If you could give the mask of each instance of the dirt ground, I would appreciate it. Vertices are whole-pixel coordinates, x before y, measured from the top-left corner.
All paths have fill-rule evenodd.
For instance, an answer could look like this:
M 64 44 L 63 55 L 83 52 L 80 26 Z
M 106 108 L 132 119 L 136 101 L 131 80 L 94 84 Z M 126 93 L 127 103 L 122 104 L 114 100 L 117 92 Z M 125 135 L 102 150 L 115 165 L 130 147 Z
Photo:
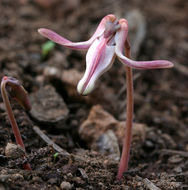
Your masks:
M 32 190 L 39 189 L 44 190 L 73 189 L 80 190 L 84 189 L 99 190 L 139 190 L 143 189 L 156 190 L 162 189 L 167 190 L 188 189 L 188 70 L 187 64 L 188 56 L 188 0 L 161 0 L 155 1 L 147 0 L 143 1 L 139 0 L 87 0 L 52 0 L 48 1 L 42 0 L 0 0 L 0 79 L 5 75 L 19 79 L 29 94 L 32 107 L 31 112 L 26 112 L 12 99 L 11 104 L 26 147 L 27 154 L 26 158 L 5 155 L 5 149 L 8 143 L 15 143 L 14 137 L 1 96 L 0 100 L 0 190 L 18 190 L 25 189 Z M 136 17 L 130 24 L 130 37 L 134 59 L 141 60 L 166 59 L 172 61 L 175 65 L 173 69 L 155 70 L 134 70 L 134 121 L 132 146 L 128 171 L 121 182 L 116 180 L 119 156 L 121 152 L 124 127 L 126 117 L 125 108 L 126 104 L 125 71 L 124 67 L 117 59 L 111 69 L 101 77 L 94 92 L 87 97 L 80 96 L 76 90 L 76 86 L 85 69 L 85 51 L 73 51 L 58 45 L 53 48 L 46 57 L 42 57 L 42 46 L 47 40 L 38 33 L 37 29 L 43 27 L 51 29 L 73 41 L 81 41 L 86 40 L 91 36 L 101 19 L 109 13 L 129 19 Z M 31 163 L 32 171 L 23 170 L 23 164 L 27 162 Z M 137 34 L 141 30 L 141 37 Z

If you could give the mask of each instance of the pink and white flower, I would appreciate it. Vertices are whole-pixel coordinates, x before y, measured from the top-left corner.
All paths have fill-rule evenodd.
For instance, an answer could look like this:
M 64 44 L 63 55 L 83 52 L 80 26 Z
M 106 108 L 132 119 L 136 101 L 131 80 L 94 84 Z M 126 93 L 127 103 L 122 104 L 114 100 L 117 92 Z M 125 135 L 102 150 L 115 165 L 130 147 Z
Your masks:
M 129 67 L 139 69 L 147 69 L 168 68 L 173 67 L 173 63 L 166 60 L 144 61 L 135 61 L 128 58 L 124 55 L 125 43 L 127 39 L 128 31 L 128 22 L 124 19 L 118 20 L 113 13 L 104 17 L 101 21 L 95 32 L 91 38 L 87 41 L 81 42 L 72 42 L 61 36 L 51 30 L 42 28 L 38 30 L 40 34 L 57 43 L 66 47 L 77 50 L 88 49 L 86 57 L 86 70 L 84 75 L 77 85 L 77 89 L 80 94 L 85 95 L 89 94 L 94 88 L 97 80 L 103 73 L 110 69 L 115 58 L 117 56 L 122 63 Z

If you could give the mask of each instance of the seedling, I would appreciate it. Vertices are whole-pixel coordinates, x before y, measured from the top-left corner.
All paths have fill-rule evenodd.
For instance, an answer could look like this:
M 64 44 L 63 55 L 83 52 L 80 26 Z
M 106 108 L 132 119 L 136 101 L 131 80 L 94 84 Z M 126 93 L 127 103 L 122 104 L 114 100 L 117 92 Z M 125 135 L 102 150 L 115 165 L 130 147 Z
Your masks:
M 127 110 L 126 125 L 124 141 L 121 159 L 120 161 L 118 174 L 117 179 L 122 179 L 124 173 L 128 168 L 128 163 L 130 151 L 131 139 L 132 126 L 133 110 L 133 87 L 132 72 L 132 68 L 141 69 L 147 69 L 168 68 L 173 67 L 173 63 L 166 60 L 144 61 L 134 61 L 130 59 L 130 47 L 129 43 L 127 39 L 128 35 L 128 24 L 127 20 L 123 19 L 118 20 L 113 13 L 104 17 L 101 21 L 98 27 L 92 37 L 87 41 L 74 43 L 59 35 L 51 30 L 42 28 L 38 30 L 40 34 L 57 43 L 66 47 L 79 50 L 88 49 L 86 57 L 86 69 L 85 73 L 83 77 L 79 82 L 77 86 L 78 92 L 83 95 L 87 95 L 94 89 L 97 79 L 105 72 L 110 69 L 116 55 L 125 66 L 126 72 L 127 81 L 126 79 L 127 89 Z
M 51 41 L 49 41 L 45 42 L 42 46 L 42 58 L 43 60 L 46 59 L 46 58 L 50 52 L 55 46 L 55 43 Z
M 53 156 L 54 160 L 55 163 L 57 159 L 58 158 L 59 154 L 57 151 Z
M 9 96 L 17 101 L 21 106 L 27 110 L 30 110 L 31 108 L 28 97 L 27 93 L 23 87 L 17 79 L 10 77 L 5 76 L 2 78 L 1 85 L 1 92 L 3 100 L 5 105 L 9 120 L 11 124 L 12 128 L 16 141 L 16 143 L 22 147 L 25 152 L 25 147 L 16 121 L 14 116 L 9 100 L 8 95 L 9 93 Z M 24 164 L 24 168 L 28 170 L 31 170 L 31 168 L 29 164 Z

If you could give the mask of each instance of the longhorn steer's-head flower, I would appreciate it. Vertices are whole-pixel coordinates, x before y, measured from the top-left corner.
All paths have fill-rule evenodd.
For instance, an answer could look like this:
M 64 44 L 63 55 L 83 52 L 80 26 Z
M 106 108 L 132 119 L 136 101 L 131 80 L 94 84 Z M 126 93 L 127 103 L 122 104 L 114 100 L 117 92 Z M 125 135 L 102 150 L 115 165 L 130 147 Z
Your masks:
M 118 20 L 113 14 L 109 14 L 103 18 L 94 34 L 88 41 L 80 42 L 75 43 L 68 40 L 54 32 L 48 29 L 42 28 L 38 30 L 40 34 L 57 43 L 66 47 L 80 50 L 84 49 L 88 49 L 86 57 L 86 69 L 85 73 L 83 77 L 79 82 L 77 88 L 78 92 L 83 95 L 87 95 L 94 89 L 95 83 L 100 76 L 111 67 L 115 57 L 117 56 L 122 63 L 129 67 L 140 69 L 148 69 L 165 68 L 169 68 L 173 66 L 173 63 L 165 60 L 145 61 L 133 61 L 126 57 L 123 53 L 128 33 L 128 24 L 127 20 L 123 19 Z

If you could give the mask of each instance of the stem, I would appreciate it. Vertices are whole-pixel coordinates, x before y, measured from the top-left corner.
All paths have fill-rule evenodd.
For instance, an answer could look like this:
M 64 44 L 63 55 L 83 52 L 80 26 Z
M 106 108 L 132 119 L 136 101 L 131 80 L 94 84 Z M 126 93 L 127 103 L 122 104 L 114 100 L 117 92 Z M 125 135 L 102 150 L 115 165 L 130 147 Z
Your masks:
M 132 132 L 133 108 L 133 85 L 132 68 L 128 67 L 126 67 L 126 77 L 127 95 L 127 101 L 126 114 L 127 112 L 126 119 L 126 124 L 124 141 L 123 146 L 122 154 L 120 162 L 119 167 L 117 178 L 118 180 L 122 179 L 123 175 L 123 173 L 127 171 L 130 152 L 131 142 Z M 126 57 L 130 58 L 130 46 L 128 41 L 126 39 L 125 48 L 125 53 Z
M 17 144 L 21 146 L 24 150 L 25 152 L 25 148 L 21 135 L 17 124 L 12 110 L 8 96 L 6 92 L 6 81 L 2 81 L 1 84 L 1 92 L 4 104 L 5 104 L 6 110 L 7 111 L 9 120 L 11 124 L 12 128 L 16 141 Z M 30 164 L 24 164 L 24 166 L 23 167 L 28 170 L 31 170 Z

